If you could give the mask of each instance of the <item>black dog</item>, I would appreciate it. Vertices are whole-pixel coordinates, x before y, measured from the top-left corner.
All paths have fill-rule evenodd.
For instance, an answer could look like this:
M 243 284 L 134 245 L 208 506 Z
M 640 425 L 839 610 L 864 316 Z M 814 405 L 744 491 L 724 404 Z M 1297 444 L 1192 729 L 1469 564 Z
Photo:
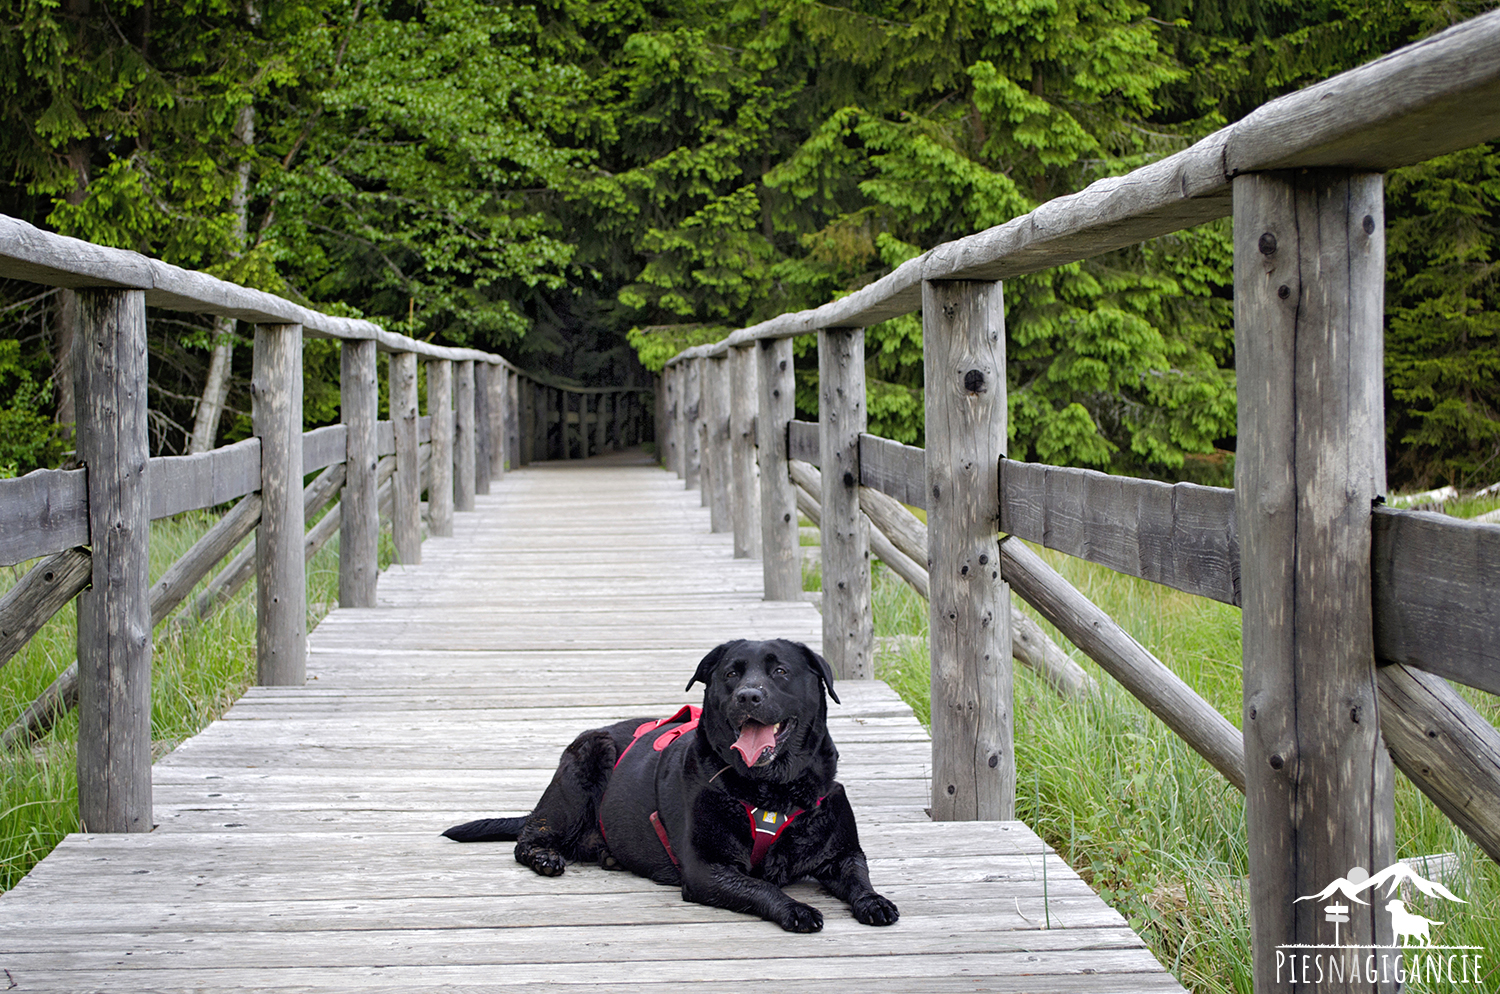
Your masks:
M 515 859 L 544 875 L 561 875 L 567 861 L 592 860 L 607 868 L 624 868 L 664 884 L 680 885 L 683 899 L 761 916 L 789 931 L 812 932 L 822 929 L 822 913 L 785 895 L 780 886 L 809 875 L 850 906 L 855 919 L 869 925 L 889 925 L 899 918 L 896 906 L 873 890 L 844 787 L 834 780 L 838 754 L 826 731 L 826 693 L 838 702 L 827 661 L 803 645 L 783 640 L 752 642 L 740 640 L 715 647 L 700 663 L 687 688 L 700 681 L 706 686 L 701 714 L 686 707 L 667 720 L 634 719 L 583 733 L 563 753 L 559 767 L 533 812 L 524 817 L 480 820 L 451 828 L 443 834 L 460 842 L 516 840 Z

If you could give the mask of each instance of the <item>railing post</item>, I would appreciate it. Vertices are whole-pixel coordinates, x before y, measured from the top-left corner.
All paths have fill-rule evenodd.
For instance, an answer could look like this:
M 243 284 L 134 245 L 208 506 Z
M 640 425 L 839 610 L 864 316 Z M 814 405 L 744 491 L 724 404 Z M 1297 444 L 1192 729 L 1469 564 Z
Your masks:
M 146 325 L 144 293 L 137 290 L 85 290 L 76 291 L 77 322 L 73 344 L 78 459 L 87 467 L 88 508 L 93 582 L 78 598 L 77 633 L 79 731 L 77 751 L 78 803 L 82 829 L 89 832 L 148 832 L 152 830 L 151 687 L 152 627 L 149 603 L 149 510 Z
M 1007 393 L 1003 296 L 1000 282 L 924 282 L 923 289 L 926 455 L 933 765 L 933 820 L 1009 820 L 1014 818 L 1016 770 L 1013 742 L 1013 697 L 1009 591 L 999 572 L 999 460 L 1005 455 L 1007 440 Z
M 430 418 L 431 454 L 428 494 L 429 535 L 446 538 L 453 534 L 454 492 L 454 427 L 452 362 L 438 359 L 427 361 L 427 405 Z
M 519 373 L 507 369 L 505 380 L 505 432 L 506 440 L 505 455 L 508 462 L 508 468 L 517 468 L 526 463 L 527 458 L 522 448 L 521 416 L 521 394 Z
M 799 532 L 795 490 L 789 476 L 788 459 L 788 425 L 795 413 L 793 345 L 790 339 L 759 340 L 754 346 L 758 376 L 756 428 L 759 481 L 764 599 L 775 601 L 801 600 L 802 584 Z
M 752 346 L 731 348 L 729 352 L 730 417 L 729 432 L 733 500 L 732 507 L 735 558 L 753 558 L 760 554 L 760 521 L 758 493 L 755 477 L 755 459 L 756 365 Z
M 476 413 L 474 364 L 471 359 L 449 364 L 454 376 L 453 442 L 454 478 L 454 506 L 457 511 L 473 511 L 476 486 Z
M 571 393 L 558 387 L 557 394 L 559 417 L 559 437 L 562 449 L 561 456 L 565 461 L 573 458 L 569 434 L 571 407 L 570 399 Z M 582 407 L 580 403 L 580 430 L 582 427 Z
M 524 380 L 517 374 L 516 390 L 520 404 L 518 431 L 521 450 L 521 457 L 523 464 L 529 464 L 538 460 L 536 441 L 538 415 L 536 409 L 536 396 L 531 380 Z
M 599 393 L 597 397 L 595 442 L 596 454 L 601 455 L 607 451 L 609 430 L 610 411 L 613 406 L 613 395 L 606 393 Z
M 731 531 L 733 526 L 731 505 L 732 469 L 729 448 L 730 443 L 728 365 L 727 358 L 709 357 L 704 360 L 702 393 L 703 399 L 703 427 L 704 451 L 702 457 L 704 489 L 710 511 L 711 531 L 717 533 Z
M 297 325 L 256 325 L 252 378 L 253 428 L 261 443 L 262 514 L 257 541 L 257 679 L 260 686 L 301 686 L 306 680 L 306 584 L 305 580 L 302 435 L 303 382 L 302 375 L 302 327 Z
M 499 453 L 502 442 L 497 426 L 500 420 L 498 411 L 492 412 L 494 393 L 492 382 L 493 368 L 489 362 L 481 361 L 473 364 L 474 378 L 474 417 L 475 431 L 474 494 L 488 494 L 490 490 L 490 481 L 493 475 L 492 462 Z
M 866 428 L 863 328 L 832 328 L 819 330 L 819 409 L 822 506 L 821 536 L 823 651 L 836 676 L 843 679 L 873 679 L 873 633 L 869 547 L 869 523 L 859 508 L 859 436 Z
M 1382 335 L 1384 260 L 1383 184 L 1379 174 L 1322 169 L 1237 176 L 1233 181 L 1238 439 L 1236 498 L 1242 574 L 1243 674 L 1249 885 L 1255 991 L 1282 990 L 1275 971 L 1280 946 L 1329 943 L 1321 901 L 1301 901 L 1358 868 L 1373 874 L 1393 863 L 1393 772 L 1380 731 L 1373 647 L 1370 564 L 1372 501 L 1385 490 Z M 1360 946 L 1391 943 L 1390 917 L 1375 903 L 1354 904 L 1342 940 Z M 1357 978 L 1339 991 L 1371 992 L 1390 988 Z
M 341 344 L 341 418 L 346 430 L 346 481 L 342 492 L 339 552 L 339 602 L 341 607 L 374 607 L 378 574 L 378 540 L 379 534 L 376 423 L 378 419 L 378 387 L 375 340 L 344 340 Z
M 664 393 L 663 420 L 658 426 L 658 434 L 664 455 L 664 465 L 681 479 L 684 475 L 683 461 L 681 457 L 680 424 L 679 412 L 680 402 L 682 365 L 678 363 L 665 367 L 662 376 L 662 388 Z
M 700 359 L 689 359 L 684 362 L 683 389 L 679 420 L 683 466 L 684 488 L 690 490 L 699 488 L 700 461 L 698 424 L 700 413 L 701 394 Z
M 389 366 L 389 405 L 395 443 L 396 468 L 394 477 L 392 499 L 392 536 L 396 561 L 412 566 L 421 562 L 420 499 L 422 485 L 420 468 L 417 357 L 413 352 L 398 352 L 391 355 Z

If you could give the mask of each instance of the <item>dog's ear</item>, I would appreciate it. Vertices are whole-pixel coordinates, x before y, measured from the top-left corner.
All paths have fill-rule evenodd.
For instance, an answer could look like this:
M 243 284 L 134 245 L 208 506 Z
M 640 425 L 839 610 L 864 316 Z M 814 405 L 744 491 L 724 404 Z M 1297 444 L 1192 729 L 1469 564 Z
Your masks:
M 791 643 L 803 653 L 809 666 L 818 674 L 824 685 L 828 696 L 836 703 L 842 704 L 833 686 L 833 675 L 829 664 L 823 656 L 800 643 Z
M 711 674 L 731 647 L 743 640 L 737 640 L 730 642 L 724 643 L 711 650 L 700 662 L 694 675 L 689 681 L 684 690 L 690 690 L 695 682 L 702 682 L 706 687 L 710 684 Z

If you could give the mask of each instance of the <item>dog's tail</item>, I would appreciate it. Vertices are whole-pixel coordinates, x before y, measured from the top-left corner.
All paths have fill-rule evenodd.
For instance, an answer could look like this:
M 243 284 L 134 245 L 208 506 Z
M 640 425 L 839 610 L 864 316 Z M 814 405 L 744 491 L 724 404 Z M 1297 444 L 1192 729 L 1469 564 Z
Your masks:
M 441 834 L 446 837 L 459 842 L 515 841 L 523 827 L 527 816 L 481 819 L 454 826 Z

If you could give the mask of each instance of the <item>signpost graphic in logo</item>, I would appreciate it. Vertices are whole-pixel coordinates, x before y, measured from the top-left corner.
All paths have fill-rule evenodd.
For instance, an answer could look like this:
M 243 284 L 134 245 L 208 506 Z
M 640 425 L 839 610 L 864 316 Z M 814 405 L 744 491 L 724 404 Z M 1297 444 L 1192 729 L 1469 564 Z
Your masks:
M 1277 946 L 1277 979 L 1296 985 L 1354 981 L 1403 983 L 1420 980 L 1478 984 L 1483 972 L 1482 947 L 1440 944 L 1440 927 L 1447 922 L 1429 918 L 1409 909 L 1397 890 L 1404 884 L 1428 898 L 1463 904 L 1468 903 L 1442 884 L 1425 878 L 1406 863 L 1399 861 L 1373 875 L 1357 866 L 1315 894 L 1298 897 L 1293 903 L 1312 901 L 1320 903 L 1325 922 L 1333 925 L 1333 944 L 1305 944 Z M 1349 922 L 1353 904 L 1369 906 L 1365 893 L 1377 899 L 1378 907 L 1391 916 L 1393 940 L 1391 945 L 1361 945 L 1341 942 L 1341 926 Z

